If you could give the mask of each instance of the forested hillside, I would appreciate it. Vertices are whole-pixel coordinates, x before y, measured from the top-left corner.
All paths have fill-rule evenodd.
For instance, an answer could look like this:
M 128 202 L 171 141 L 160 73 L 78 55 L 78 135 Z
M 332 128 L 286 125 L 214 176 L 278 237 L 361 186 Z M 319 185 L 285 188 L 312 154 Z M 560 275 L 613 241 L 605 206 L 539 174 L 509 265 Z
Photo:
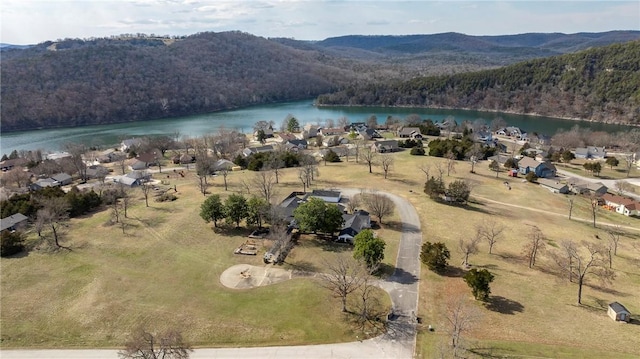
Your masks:
M 228 109 L 255 104 L 311 98 L 344 85 L 375 70 L 358 64 L 359 71 L 352 70 L 353 62 L 330 57 L 313 50 L 299 50 L 262 38 L 239 32 L 222 33 L 202 33 L 174 41 L 101 39 L 92 41 L 70 40 L 57 43 L 46 43 L 24 50 L 16 49 L 3 51 L 1 71 L 2 131 L 134 121 L 186 115 Z
M 591 49 L 577 53 L 528 61 L 497 69 L 445 76 L 421 77 L 406 81 L 352 86 L 336 93 L 319 96 L 317 102 L 321 105 L 413 106 L 459 108 L 512 112 L 584 119 L 616 123 L 640 124 L 640 41 Z
M 618 42 L 640 37 L 638 30 L 591 34 L 528 34 L 504 36 L 471 36 L 452 33 L 429 35 L 394 36 L 349 36 L 321 41 L 300 41 L 289 39 L 267 39 L 240 32 L 201 33 L 190 36 L 156 38 L 137 33 L 109 38 L 68 39 L 25 47 L 2 44 L 1 53 L 1 132 L 42 128 L 114 123 L 175 117 L 268 103 L 305 99 L 343 89 L 349 90 L 319 98 L 322 103 L 474 107 L 610 120 L 609 114 L 614 113 L 617 121 L 625 120 L 633 103 L 632 99 L 619 100 L 629 88 L 621 88 L 619 82 L 630 83 L 629 70 L 617 64 L 610 66 L 597 62 L 587 70 L 577 57 L 573 72 L 555 69 L 548 75 L 568 85 L 542 94 L 539 99 L 527 98 L 533 90 L 522 86 L 531 70 L 509 69 L 497 87 L 476 88 L 475 81 L 485 85 L 485 72 L 435 80 L 417 79 L 401 85 L 388 85 L 393 82 L 429 75 L 451 74 L 495 68 L 523 58 L 546 56 L 597 44 Z M 555 66 L 558 60 L 537 60 L 528 67 Z M 595 95 L 589 90 L 597 82 L 607 94 Z M 613 79 L 616 90 L 610 90 L 604 79 Z M 606 77 L 600 77 L 602 66 L 612 69 Z M 472 85 L 456 85 L 464 79 L 471 79 Z M 503 95 L 504 83 L 510 88 L 508 96 Z M 442 91 L 434 84 L 447 84 Z M 585 82 L 585 70 L 591 78 Z M 545 76 L 537 74 L 536 82 Z M 639 57 L 636 51 L 628 56 Z M 423 85 L 425 91 L 415 89 Z

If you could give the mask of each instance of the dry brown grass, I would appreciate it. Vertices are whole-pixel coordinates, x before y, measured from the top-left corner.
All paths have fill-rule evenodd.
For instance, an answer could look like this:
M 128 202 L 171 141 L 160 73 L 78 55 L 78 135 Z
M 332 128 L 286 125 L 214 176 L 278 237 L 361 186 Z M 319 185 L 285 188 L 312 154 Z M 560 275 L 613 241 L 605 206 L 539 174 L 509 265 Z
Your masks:
M 102 326 L 105 332 L 86 334 L 110 313 L 118 311 L 147 320 L 174 320 L 177 316 L 192 328 L 198 344 L 234 345 L 240 342 L 238 336 L 249 336 L 242 342 L 258 345 L 279 343 L 270 326 L 253 320 L 261 311 L 285 304 L 282 298 L 274 294 L 309 297 L 310 287 L 305 279 L 289 282 L 285 291 L 274 286 L 260 289 L 232 302 L 224 299 L 225 306 L 211 303 L 207 293 L 220 292 L 226 297 L 238 295 L 220 287 L 216 275 L 229 265 L 253 259 L 213 255 L 222 249 L 227 253 L 244 239 L 244 233 L 222 240 L 197 215 L 202 198 L 194 188 L 195 179 L 173 179 L 178 185 L 180 200 L 167 204 L 153 204 L 154 209 L 137 208 L 131 213 L 139 218 L 125 236 L 117 235 L 119 229 L 102 227 L 106 217 L 100 215 L 74 222 L 73 243 L 87 253 L 100 253 L 103 259 L 78 261 L 76 252 L 52 256 L 33 254 L 19 261 L 9 260 L 2 263 L 3 339 L 7 334 L 4 323 L 16 324 L 10 343 L 34 346 L 24 336 L 39 325 L 46 328 L 46 318 L 58 318 L 58 328 L 65 327 L 64 321 L 71 321 L 78 332 L 69 334 L 69 343 L 116 343 L 122 330 L 138 320 L 124 317 Z M 481 252 L 470 259 L 472 265 L 489 270 L 497 276 L 492 286 L 493 309 L 480 307 L 484 317 L 470 336 L 477 346 L 509 347 L 514 355 L 528 354 L 535 345 L 548 344 L 548 357 L 578 357 L 606 351 L 639 354 L 640 325 L 621 325 L 608 319 L 603 305 L 617 299 L 633 313 L 640 313 L 640 257 L 636 246 L 640 241 L 638 231 L 624 237 L 614 264 L 617 276 L 611 287 L 585 286 L 582 306 L 575 305 L 577 287 L 556 276 L 547 255 L 543 252 L 537 268 L 528 269 L 521 256 L 523 241 L 531 225 L 538 225 L 549 240 L 548 249 L 563 239 L 596 241 L 595 234 L 604 239 L 603 221 L 638 228 L 638 220 L 610 213 L 599 213 L 597 229 L 576 220 L 569 221 L 567 199 L 519 179 L 496 178 L 483 162 L 476 166 L 476 174 L 469 174 L 470 164 L 459 162 L 454 173 L 444 181 L 465 177 L 473 186 L 472 202 L 466 209 L 432 202 L 421 192 L 425 178 L 418 165 L 433 164 L 443 159 L 410 156 L 406 151 L 395 154 L 395 165 L 389 179 L 385 180 L 379 167 L 370 175 L 366 166 L 354 162 L 319 164 L 320 176 L 311 188 L 351 187 L 376 189 L 395 193 L 410 200 L 421 216 L 424 240 L 445 242 L 452 252 L 451 265 L 458 268 L 462 258 L 456 251 L 457 239 L 472 236 L 476 224 L 490 218 L 507 226 L 504 239 L 496 244 L 493 255 L 488 255 L 486 243 L 481 245 Z M 425 323 L 436 326 L 435 336 L 442 335 L 442 310 L 451 293 L 465 293 L 470 296 L 470 291 L 454 270 L 449 276 L 438 276 L 423 268 L 421 279 L 419 313 Z M 303 238 L 288 260 L 290 266 L 322 268 L 322 257 L 336 253 L 314 239 Z M 323 328 L 307 328 L 306 319 L 297 323 L 284 324 L 290 344 L 321 342 L 328 338 L 313 334 Z M 379 233 L 387 240 L 388 250 L 385 262 L 394 263 L 400 228 L 392 224 L 402 219 L 395 217 Z M 283 171 L 278 195 L 281 199 L 292 190 L 303 190 L 295 168 Z M 420 333 L 417 353 L 424 358 L 434 356 L 433 333 Z M 190 277 L 189 292 L 168 294 L 163 284 Z M 218 317 L 221 312 L 252 319 L 229 325 L 210 319 Z M 58 304 L 42 305 L 43 299 L 32 299 L 43 293 L 53 293 L 66 299 Z M 248 172 L 234 172 L 229 177 L 230 191 L 243 191 L 239 181 Z M 575 218 L 589 219 L 589 207 L 576 197 Z M 257 303 L 255 296 L 265 301 L 264 308 L 244 308 L 241 303 Z M 155 296 L 163 298 L 144 309 L 145 299 Z M 317 292 L 321 302 L 335 304 L 324 292 Z M 32 340 L 51 342 L 50 334 L 41 334 Z M 328 316 L 321 323 L 341 322 L 338 316 Z M 213 191 L 222 192 L 221 179 L 216 179 Z M 173 272 L 190 271 L 182 276 L 168 275 L 168 267 Z M 131 285 L 140 282 L 149 283 L 141 289 Z M 511 191 L 502 184 L 505 180 L 511 182 Z M 131 257 L 140 267 L 129 267 Z M 346 248 L 338 255 L 350 255 L 350 249 Z M 190 264 L 176 271 L 175 264 Z M 30 321 L 17 320 L 29 313 Z M 315 303 L 305 303 L 305 309 L 311 309 Z M 145 215 L 150 211 L 157 213 L 153 217 Z M 106 279 L 93 283 L 93 277 Z M 106 230 L 111 236 L 98 235 Z M 21 266 L 38 270 L 21 270 Z M 95 303 L 90 298 L 103 298 Z M 73 310 L 76 316 L 66 315 Z

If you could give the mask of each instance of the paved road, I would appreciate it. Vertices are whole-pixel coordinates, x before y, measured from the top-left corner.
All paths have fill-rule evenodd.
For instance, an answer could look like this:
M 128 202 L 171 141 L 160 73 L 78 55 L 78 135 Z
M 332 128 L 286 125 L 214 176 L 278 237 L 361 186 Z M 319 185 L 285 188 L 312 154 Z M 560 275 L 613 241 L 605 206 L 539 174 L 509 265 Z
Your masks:
M 399 196 L 384 193 L 393 200 L 403 222 L 403 232 L 398 253 L 396 269 L 393 275 L 380 282 L 380 286 L 389 292 L 393 305 L 394 318 L 389 322 L 389 330 L 382 336 L 358 342 L 320 345 L 252 348 L 216 348 L 196 349 L 190 357 L 196 359 L 203 358 L 229 359 L 233 358 L 263 359 L 323 359 L 336 358 L 341 359 L 354 358 L 399 359 L 413 357 L 416 343 L 416 317 L 418 302 L 418 283 L 420 275 L 420 266 L 419 255 L 422 238 L 419 217 L 414 207 L 405 199 Z M 6 350 L 0 351 L 0 359 L 112 359 L 117 358 L 117 350 Z M 347 197 L 356 194 L 361 190 L 351 189 L 340 189 Z

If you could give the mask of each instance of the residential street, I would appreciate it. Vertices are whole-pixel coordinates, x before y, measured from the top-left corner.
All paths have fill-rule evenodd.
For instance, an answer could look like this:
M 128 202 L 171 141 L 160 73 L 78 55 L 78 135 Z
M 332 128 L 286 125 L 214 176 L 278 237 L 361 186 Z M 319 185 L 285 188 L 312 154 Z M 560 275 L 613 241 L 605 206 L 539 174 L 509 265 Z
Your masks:
M 290 359 L 361 358 L 391 359 L 412 358 L 415 350 L 416 342 L 416 316 L 418 304 L 418 285 L 421 267 L 419 257 L 422 236 L 419 216 L 410 202 L 399 196 L 381 192 L 390 197 L 394 202 L 403 224 L 403 232 L 398 252 L 396 268 L 392 276 L 380 282 L 380 286 L 389 292 L 393 305 L 393 314 L 386 334 L 372 339 L 349 343 L 302 346 L 244 348 L 209 348 L 197 349 L 192 353 L 191 358 L 217 358 L 221 359 L 242 358 Z M 100 350 L 96 349 L 78 350 L 61 350 L 0 350 L 0 359 L 112 359 L 117 358 L 117 350 Z M 357 189 L 340 189 L 344 195 L 351 196 L 361 192 Z

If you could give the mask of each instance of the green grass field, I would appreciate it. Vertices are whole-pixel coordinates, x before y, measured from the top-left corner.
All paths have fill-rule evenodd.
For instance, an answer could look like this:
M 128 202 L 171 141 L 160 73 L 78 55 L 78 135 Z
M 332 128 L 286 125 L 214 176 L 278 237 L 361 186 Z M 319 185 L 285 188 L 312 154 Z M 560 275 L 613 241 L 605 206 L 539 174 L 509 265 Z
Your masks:
M 132 211 L 126 236 L 116 226 L 106 226 L 108 211 L 71 222 L 67 243 L 73 252 L 46 253 L 32 252 L 27 256 L 2 260 L 2 347 L 107 347 L 120 345 L 127 333 L 141 321 L 155 328 L 176 327 L 197 346 L 243 346 L 309 344 L 354 340 L 356 333 L 339 312 L 339 301 L 307 278 L 242 292 L 221 287 L 218 277 L 223 270 L 236 263 L 261 264 L 261 257 L 232 256 L 231 250 L 246 239 L 246 230 L 231 236 L 220 236 L 197 215 L 203 196 L 196 191 L 194 177 L 169 179 L 178 186 L 178 201 L 153 205 L 147 209 L 140 201 Z M 415 206 L 422 219 L 423 240 L 445 242 L 452 253 L 450 264 L 459 268 L 462 258 L 456 250 L 458 239 L 473 236 L 476 225 L 490 218 L 506 226 L 504 238 L 496 244 L 492 256 L 483 242 L 479 253 L 470 258 L 471 265 L 489 270 L 497 276 L 491 286 L 493 303 L 486 307 L 474 302 L 483 315 L 466 339 L 477 352 L 468 357 L 507 357 L 584 358 L 631 357 L 640 355 L 640 325 L 615 323 L 606 316 L 606 304 L 617 299 L 633 313 L 640 313 L 640 231 L 627 230 L 614 260 L 615 280 L 608 286 L 591 279 L 584 288 L 582 307 L 576 304 L 577 286 L 557 276 L 548 252 L 563 239 L 597 241 L 595 235 L 605 239 L 604 223 L 640 228 L 639 220 L 599 210 L 596 229 L 591 226 L 588 202 L 575 195 L 574 220 L 568 220 L 568 197 L 551 193 L 533 184 L 490 172 L 486 161 L 476 165 L 476 174 L 469 174 L 470 163 L 458 162 L 455 171 L 445 182 L 464 177 L 474 186 L 469 207 L 455 207 L 433 202 L 422 191 L 426 178 L 418 166 L 431 165 L 431 174 L 436 174 L 435 165 L 443 159 L 411 156 L 405 151 L 394 154 L 395 162 L 390 177 L 385 180 L 379 167 L 370 175 L 366 166 L 350 162 L 321 164 L 313 188 L 353 187 L 384 190 L 405 197 Z M 460 295 L 471 297 L 470 290 L 458 275 L 438 276 L 423 267 L 420 284 L 419 314 L 425 326 L 432 323 L 436 332 L 420 331 L 416 355 L 425 358 L 435 357 L 440 341 L 446 341 L 443 311 L 449 297 Z M 349 247 L 329 245 L 319 240 L 303 237 L 284 267 L 322 270 L 325 257 L 351 254 Z M 535 268 L 529 270 L 522 256 L 523 243 L 532 225 L 538 226 L 549 240 Z M 401 218 L 394 216 L 378 232 L 388 242 L 385 261 L 391 271 L 396 256 Z M 302 187 L 295 169 L 284 170 L 278 190 L 279 199 Z M 252 173 L 244 171 L 229 174 L 230 192 L 243 190 L 239 181 Z M 223 193 L 222 180 L 217 178 L 211 191 Z M 508 190 L 503 182 L 508 180 L 512 189 Z

